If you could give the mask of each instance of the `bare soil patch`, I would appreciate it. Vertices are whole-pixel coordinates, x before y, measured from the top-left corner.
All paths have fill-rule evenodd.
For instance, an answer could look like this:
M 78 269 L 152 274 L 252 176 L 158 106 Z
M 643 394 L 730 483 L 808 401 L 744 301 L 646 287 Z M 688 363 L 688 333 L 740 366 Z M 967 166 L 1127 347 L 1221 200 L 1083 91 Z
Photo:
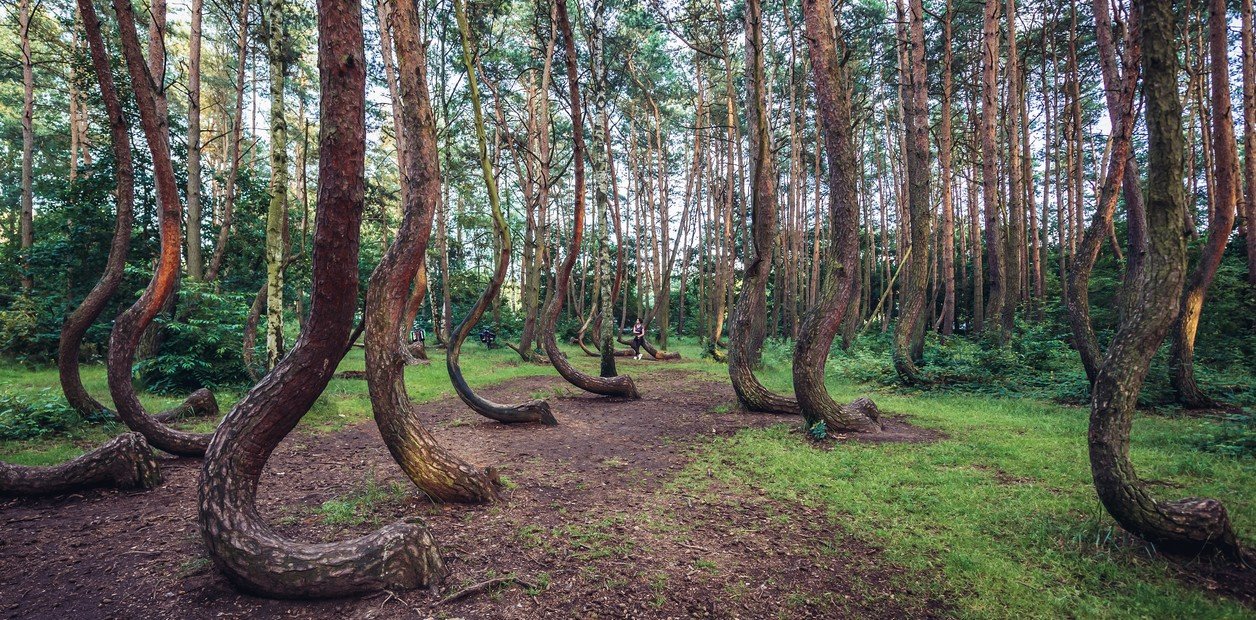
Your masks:
M 440 441 L 473 463 L 496 466 L 510 483 L 503 502 L 486 506 L 437 506 L 416 492 L 392 462 L 373 424 L 362 424 L 329 434 L 293 433 L 273 456 L 260 490 L 263 515 L 286 535 L 309 540 L 331 540 L 358 534 L 404 516 L 425 516 L 452 573 L 440 591 L 395 592 L 333 601 L 275 601 L 239 594 L 215 571 L 204 552 L 195 519 L 198 460 L 167 458 L 162 462 L 166 483 L 151 492 L 94 491 L 68 497 L 0 500 L 0 617 L 147 618 L 271 617 L 420 618 L 597 618 L 938 617 L 949 610 L 939 594 L 914 585 L 920 580 L 884 559 L 879 549 L 855 538 L 819 509 L 773 500 L 753 490 L 713 484 L 700 492 L 670 483 L 696 446 L 711 437 L 792 420 L 738 411 L 728 384 L 662 367 L 638 373 L 642 401 L 622 401 L 578 394 L 558 377 L 523 378 L 484 391 L 500 402 L 547 394 L 561 425 L 505 426 L 474 415 L 452 396 L 419 408 Z M 436 602 L 462 588 L 511 573 L 538 587 L 504 584 L 444 606 Z

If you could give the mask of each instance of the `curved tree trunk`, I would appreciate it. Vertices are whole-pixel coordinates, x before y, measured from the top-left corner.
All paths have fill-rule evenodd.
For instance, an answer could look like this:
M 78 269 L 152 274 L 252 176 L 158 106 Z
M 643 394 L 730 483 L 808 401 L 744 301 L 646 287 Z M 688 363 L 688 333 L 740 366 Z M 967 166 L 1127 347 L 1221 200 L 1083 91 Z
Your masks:
M 915 250 L 908 269 L 901 312 L 894 331 L 892 359 L 900 380 L 908 384 L 925 381 L 915 361 L 923 344 L 925 303 L 929 300 L 928 287 L 932 207 L 929 201 L 929 147 L 928 142 L 929 120 L 927 93 L 922 0 L 910 0 L 907 53 L 905 113 L 906 137 L 910 245 Z M 856 248 L 853 255 L 856 268 L 849 276 L 854 284 L 858 283 L 858 222 L 853 225 L 853 237 Z M 858 215 L 857 205 L 848 212 Z M 849 196 L 855 198 L 853 191 Z
M 474 411 L 491 419 L 506 423 L 539 422 L 549 425 L 557 424 L 545 400 L 531 400 L 516 404 L 500 404 L 477 395 L 465 381 L 459 363 L 461 348 L 470 332 L 493 301 L 497 298 L 508 271 L 512 250 L 510 233 L 501 210 L 498 192 L 487 147 L 486 134 L 477 80 L 476 63 L 473 55 L 470 29 L 462 0 L 453 0 L 460 34 L 476 131 L 482 171 L 490 204 L 498 251 L 495 261 L 495 269 L 488 286 L 464 319 L 454 330 L 447 350 L 446 361 L 449 376 L 459 398 Z
M 756 0 L 747 3 L 746 23 L 748 136 L 752 150 L 751 165 L 751 237 L 741 291 L 729 319 L 729 342 L 727 360 L 730 380 L 742 406 L 751 411 L 770 413 L 801 414 L 796 399 L 771 392 L 758 381 L 753 372 L 762 343 L 763 323 L 766 312 L 766 291 L 777 234 L 775 171 L 771 157 L 771 143 L 767 116 L 760 3 Z M 711 351 L 714 358 L 716 344 L 713 339 Z
M 1079 248 L 1069 266 L 1065 296 L 1074 347 L 1078 352 L 1089 381 L 1093 384 L 1103 354 L 1091 324 L 1089 298 L 1089 280 L 1103 243 L 1108 237 L 1126 170 L 1130 162 L 1131 138 L 1135 120 L 1134 104 L 1139 75 L 1141 50 L 1137 36 L 1131 36 L 1126 40 L 1125 60 L 1121 74 L 1117 73 L 1115 44 L 1113 40 L 1110 8 L 1107 0 L 1096 0 L 1094 9 L 1096 17 L 1096 38 L 1100 52 L 1102 73 L 1113 132 L 1107 168 L 1099 195 L 1099 203 L 1092 221 L 1084 234 Z M 1131 13 L 1131 27 L 1137 29 L 1139 9 L 1135 6 Z M 1130 212 L 1130 221 L 1142 218 Z M 1131 193 L 1126 183 L 1127 204 Z
M 151 153 L 159 204 L 160 252 L 154 275 L 139 300 L 116 319 L 110 339 L 107 358 L 108 383 L 119 417 L 130 428 L 144 435 L 152 446 L 170 453 L 185 456 L 202 456 L 209 441 L 209 435 L 180 431 L 167 426 L 146 412 L 134 391 L 132 366 L 136 350 L 145 331 L 173 294 L 180 269 L 181 249 L 181 208 L 170 150 L 166 119 L 160 112 L 150 73 L 144 61 L 136 29 L 132 5 L 127 0 L 115 0 L 113 4 L 118 20 L 123 50 L 143 128 Z M 217 411 L 217 405 L 210 391 L 202 389 L 193 394 L 186 402 L 196 409 Z
M 803 6 L 806 31 L 815 84 L 818 110 L 821 115 L 829 173 L 828 183 L 831 242 L 826 261 L 829 266 L 816 301 L 806 312 L 795 347 L 793 362 L 793 380 L 799 407 L 809 427 L 823 421 L 830 432 L 843 431 L 868 432 L 882 429 L 874 410 L 841 406 L 830 397 L 824 383 L 824 370 L 830 349 L 855 292 L 854 281 L 858 278 L 859 228 L 859 211 L 857 205 L 856 165 L 852 136 L 853 131 L 848 77 L 840 65 L 832 34 L 836 26 L 831 5 L 821 0 L 804 0 Z
M 681 353 L 674 351 L 665 351 L 658 349 L 650 343 L 648 339 L 642 339 L 642 346 L 651 357 L 659 361 L 665 361 L 681 359 Z M 616 339 L 621 344 L 631 346 L 632 341 L 624 338 L 621 336 Z M 615 351 L 615 356 L 627 356 L 622 354 L 623 350 Z
M 569 90 L 574 149 L 573 164 L 575 169 L 574 208 L 571 237 L 566 256 L 558 268 L 553 285 L 554 292 L 542 314 L 541 337 L 546 354 L 560 375 L 575 386 L 592 393 L 634 399 L 641 398 L 632 380 L 627 374 L 611 377 L 594 377 L 576 370 L 558 347 L 555 334 L 558 316 L 569 288 L 570 279 L 580 248 L 584 224 L 584 162 L 585 146 L 583 132 L 575 46 L 565 0 L 556 0 L 558 26 L 563 37 Z
M 365 113 L 365 66 L 360 3 L 356 0 L 322 0 L 318 2 L 319 62 L 322 91 L 318 198 L 314 240 L 310 318 L 294 347 L 226 416 L 207 452 L 199 488 L 199 521 L 203 538 L 216 565 L 237 586 L 251 593 L 276 597 L 331 597 L 389 588 L 412 588 L 432 585 L 446 572 L 428 528 L 415 519 L 396 523 L 359 538 L 335 543 L 303 543 L 283 538 L 264 522 L 256 507 L 257 483 L 271 453 L 306 413 L 331 379 L 337 361 L 349 344 L 356 301 L 360 232 L 364 189 Z M 396 330 L 383 332 L 388 347 L 396 347 Z
M 113 412 L 90 395 L 81 382 L 79 356 L 82 339 L 117 289 L 123 277 L 130 244 L 134 214 L 134 174 L 128 125 L 117 92 L 111 71 L 111 62 L 104 44 L 99 20 L 91 0 L 79 0 L 79 6 L 101 95 L 109 121 L 116 169 L 116 223 L 105 268 L 101 278 L 74 312 L 67 317 L 61 332 L 58 353 L 58 367 L 61 386 L 69 404 L 85 418 L 115 416 Z
M 1153 356 L 1167 334 L 1177 314 L 1186 265 L 1185 234 L 1181 227 L 1185 214 L 1183 114 L 1177 87 L 1178 66 L 1173 3 L 1142 0 L 1141 38 L 1146 63 L 1144 83 L 1149 150 L 1146 210 L 1149 245 L 1142 270 L 1130 284 L 1132 290 L 1124 298 L 1120 324 L 1094 382 L 1090 416 L 1089 447 L 1092 473 L 1098 496 L 1111 515 L 1126 529 L 1162 547 L 1189 550 L 1216 547 L 1236 560 L 1244 554 L 1222 504 L 1215 500 L 1194 498 L 1173 502 L 1157 502 L 1140 481 L 1129 458 L 1130 436 L 1135 404 Z
M 23 466 L 0 462 L 0 493 L 19 495 L 41 495 L 62 493 L 100 486 L 110 486 L 122 489 L 150 489 L 161 483 L 159 465 L 143 436 L 137 433 L 126 433 L 110 440 L 94 450 L 63 464 L 45 467 Z
M 1220 265 L 1234 225 L 1238 200 L 1238 166 L 1229 77 L 1228 34 L 1228 20 L 1225 1 L 1212 0 L 1210 4 L 1209 41 L 1211 55 L 1212 129 L 1213 160 L 1215 181 L 1207 240 L 1183 293 L 1180 314 L 1173 328 L 1170 355 L 1171 382 L 1180 403 L 1187 408 L 1207 408 L 1217 406 L 1218 402 L 1205 394 L 1197 384 L 1194 369 L 1195 338 L 1206 295 Z
M 425 50 L 420 39 L 417 11 L 413 3 L 399 2 L 393 9 L 390 24 L 401 74 L 397 112 L 401 121 L 397 147 L 402 151 L 403 217 L 394 240 L 371 277 L 367 293 L 366 320 L 366 375 L 376 421 L 390 453 L 414 483 L 429 496 L 442 501 L 483 502 L 497 499 L 494 474 L 469 465 L 440 446 L 422 424 L 406 392 L 404 377 L 406 345 L 394 336 L 407 328 L 403 320 L 409 311 L 414 294 L 408 290 L 413 280 L 424 280 L 421 269 L 430 236 L 435 205 L 440 201 L 440 177 L 434 116 L 427 92 Z

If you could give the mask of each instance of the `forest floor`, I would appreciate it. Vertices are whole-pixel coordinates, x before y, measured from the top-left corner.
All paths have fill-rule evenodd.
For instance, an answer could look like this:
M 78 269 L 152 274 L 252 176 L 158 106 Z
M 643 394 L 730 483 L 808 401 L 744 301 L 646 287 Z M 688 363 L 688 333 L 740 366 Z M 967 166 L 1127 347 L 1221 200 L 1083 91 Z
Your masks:
M 469 377 L 498 401 L 549 398 L 560 426 L 504 426 L 476 416 L 449 394 L 441 361 L 406 373 L 421 414 L 442 444 L 472 463 L 497 466 L 507 483 L 502 502 L 486 506 L 440 506 L 419 495 L 397 469 L 370 420 L 364 382 L 336 378 L 317 408 L 273 456 L 259 491 L 262 514 L 285 535 L 316 542 L 343 539 L 407 516 L 424 516 L 452 573 L 438 591 L 387 592 L 368 597 L 316 602 L 272 601 L 239 594 L 214 570 L 203 549 L 194 517 L 198 460 L 163 458 L 164 484 L 149 492 L 94 491 L 43 499 L 0 499 L 0 617 L 340 617 L 353 618 L 996 617 L 1105 616 L 1252 617 L 1256 612 L 1256 580 L 1207 558 L 1165 558 L 1118 530 L 1093 497 L 1085 455 L 1085 411 L 1033 401 L 926 394 L 873 394 L 894 422 L 879 442 L 840 437 L 821 445 L 808 442 L 792 419 L 740 412 L 721 365 L 691 358 L 696 351 L 682 347 L 684 362 L 620 361 L 620 369 L 636 378 L 641 401 L 608 400 L 578 393 L 545 367 L 511 361 L 508 352 L 468 351 Z M 1206 420 L 1141 415 L 1135 427 L 1135 458 L 1147 478 L 1164 481 L 1166 496 L 1206 495 L 1225 499 L 1241 534 L 1256 527 L 1256 470 L 1252 463 L 1194 451 L 1188 439 Z M 0 457 L 25 462 L 55 461 L 95 439 L 81 436 L 75 444 L 53 441 L 0 444 Z M 474 584 L 511 575 L 521 581 L 441 605 L 441 599 Z M 0 390 L 30 390 L 40 384 L 39 376 L 10 369 L 0 375 Z M 763 380 L 779 389 L 789 369 L 767 368 Z M 860 386 L 830 385 L 842 400 L 864 393 Z M 361 368 L 360 352 L 341 368 Z M 572 357 L 592 370 L 592 359 Z

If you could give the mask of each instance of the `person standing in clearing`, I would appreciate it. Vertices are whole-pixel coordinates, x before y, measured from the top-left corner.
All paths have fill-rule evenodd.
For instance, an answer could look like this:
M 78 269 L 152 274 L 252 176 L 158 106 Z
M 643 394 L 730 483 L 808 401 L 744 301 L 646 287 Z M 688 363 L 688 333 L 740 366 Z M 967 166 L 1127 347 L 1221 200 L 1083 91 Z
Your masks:
M 635 354 L 635 359 L 639 360 L 642 358 L 641 349 L 644 344 L 645 329 L 640 319 L 638 318 L 635 323 L 632 331 L 633 335 L 632 347 Z

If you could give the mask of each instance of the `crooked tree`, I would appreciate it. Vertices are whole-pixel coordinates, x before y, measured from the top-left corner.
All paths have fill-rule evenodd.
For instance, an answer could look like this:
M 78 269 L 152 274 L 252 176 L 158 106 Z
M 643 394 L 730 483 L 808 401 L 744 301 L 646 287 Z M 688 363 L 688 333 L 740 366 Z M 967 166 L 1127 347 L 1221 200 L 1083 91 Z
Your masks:
M 262 519 L 256 505 L 257 484 L 267 461 L 279 442 L 295 427 L 327 385 L 350 340 L 358 287 L 358 259 L 364 195 L 365 145 L 365 69 L 361 8 L 359 0 L 319 0 L 317 4 L 320 84 L 319 184 L 313 240 L 311 314 L 291 351 L 241 399 L 223 421 L 207 452 L 199 486 L 199 525 L 213 563 L 238 587 L 253 594 L 284 598 L 340 596 L 389 588 L 413 588 L 431 585 L 442 577 L 445 570 L 427 526 L 414 520 L 395 523 L 353 540 L 330 543 L 303 543 L 284 538 Z M 388 347 L 396 347 L 395 329 L 381 334 Z
M 1170 502 L 1155 500 L 1137 475 L 1129 454 L 1134 408 L 1153 357 L 1177 317 L 1186 267 L 1186 234 L 1182 229 L 1187 204 L 1185 188 L 1183 113 L 1177 82 L 1179 65 L 1177 49 L 1175 3 L 1141 0 L 1140 38 L 1144 62 L 1144 90 L 1149 148 L 1145 208 L 1149 249 L 1142 268 L 1130 282 L 1115 335 L 1100 366 L 1092 390 L 1089 441 L 1091 468 L 1096 490 L 1106 509 L 1124 528 L 1164 548 L 1195 550 L 1215 547 L 1236 560 L 1244 554 L 1223 505 L 1216 500 L 1193 498 Z

